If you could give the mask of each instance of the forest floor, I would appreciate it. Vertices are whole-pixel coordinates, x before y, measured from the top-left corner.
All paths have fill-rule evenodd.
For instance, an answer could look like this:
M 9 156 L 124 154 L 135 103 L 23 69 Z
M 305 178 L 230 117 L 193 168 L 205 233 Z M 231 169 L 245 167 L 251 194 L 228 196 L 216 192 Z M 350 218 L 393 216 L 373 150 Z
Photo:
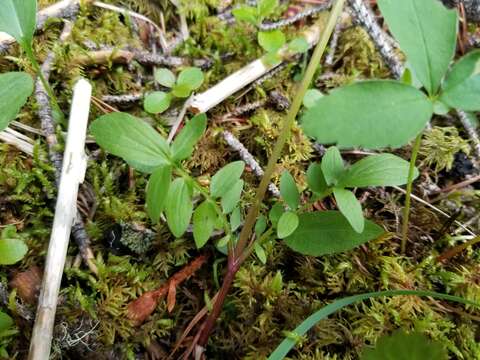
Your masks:
M 286 335 L 313 312 L 336 299 L 356 294 L 389 289 L 418 289 L 442 292 L 480 303 L 480 249 L 475 245 L 439 261 L 440 255 L 480 233 L 479 166 L 476 144 L 455 114 L 434 117 L 423 137 L 417 165 L 421 174 L 414 184 L 407 252 L 402 255 L 400 239 L 404 193 L 394 188 L 368 188 L 355 193 L 363 205 L 365 217 L 382 226 L 388 234 L 346 253 L 317 257 L 298 255 L 280 241 L 265 245 L 266 262 L 253 255 L 239 270 L 207 349 L 207 359 L 266 359 Z M 189 323 L 212 299 L 220 285 L 227 258 L 211 244 L 197 251 L 191 232 L 176 240 L 165 223 L 152 224 L 144 207 L 147 177 L 114 156 L 104 153 L 90 138 L 87 142 L 88 165 L 85 182 L 81 185 L 78 206 L 87 231 L 97 273 L 82 262 L 77 245 L 71 239 L 61 287 L 52 350 L 54 359 L 153 359 L 180 358 L 195 332 L 180 340 Z M 66 39 L 58 40 L 65 23 L 58 19 L 50 19 L 34 39 L 35 55 L 42 64 L 50 53 L 54 56 L 49 77 L 62 110 L 68 115 L 73 85 L 80 75 L 93 84 L 93 97 L 90 120 L 112 111 L 123 110 L 146 120 L 165 136 L 184 104 L 177 99 L 166 113 L 151 116 L 143 110 L 142 95 L 159 87 L 153 82 L 154 66 L 134 55 L 126 55 L 119 50 L 163 54 L 164 50 L 154 35 L 156 30 L 143 20 L 84 2 L 74 16 L 72 31 Z M 56 188 L 54 167 L 49 162 L 47 145 L 40 131 L 39 105 L 33 96 L 16 120 L 29 127 L 10 126 L 31 139 L 27 150 L 0 142 L 0 229 L 12 231 L 28 245 L 28 253 L 18 264 L 0 267 L 0 299 L 19 329 L 0 341 L 9 358 L 26 359 L 40 282 L 54 215 Z M 289 355 L 289 359 L 357 359 L 363 348 L 396 329 L 418 330 L 445 345 L 452 359 L 480 359 L 479 312 L 470 307 L 429 298 L 404 296 L 373 299 L 347 307 L 317 324 Z M 201 93 L 263 54 L 254 27 L 236 21 L 230 14 L 231 0 L 201 0 L 181 1 L 190 38 L 181 40 L 181 18 L 173 1 L 133 0 L 110 0 L 110 4 L 135 11 L 160 25 L 171 48 L 164 66 L 176 73 L 188 63 L 202 68 L 206 80 L 196 92 Z M 308 58 L 308 52 L 282 64 L 278 69 L 234 94 L 208 112 L 208 129 L 185 165 L 195 177 L 206 180 L 226 164 L 241 157 L 223 138 L 227 130 L 265 167 Z M 336 31 L 337 43 L 331 45 L 312 86 L 324 92 L 360 79 L 393 77 L 367 30 L 347 11 Z M 308 163 L 320 160 L 325 148 L 313 143 L 296 124 L 273 180 L 278 185 L 280 172 L 286 168 L 304 188 Z M 200 263 L 185 281 L 176 285 L 176 298 L 161 299 L 151 315 L 139 326 L 127 318 L 128 305 L 143 293 L 162 287 L 175 273 L 190 270 L 195 259 Z M 272 16 L 289 38 L 312 25 L 321 13 L 314 13 L 283 27 L 282 21 L 323 1 L 283 1 Z M 36 73 L 15 44 L 0 56 L 0 72 L 19 70 Z M 458 56 L 478 45 L 476 23 L 467 25 Z M 259 178 L 247 166 L 244 205 L 252 200 Z M 359 149 L 341 152 L 348 163 L 360 159 L 363 154 Z M 406 160 L 410 159 L 411 145 L 392 151 Z M 56 132 L 63 150 L 63 126 L 57 123 Z M 335 203 L 325 199 L 319 209 L 335 209 Z M 56 2 L 42 0 L 39 9 Z M 471 234 L 457 224 L 466 224 Z

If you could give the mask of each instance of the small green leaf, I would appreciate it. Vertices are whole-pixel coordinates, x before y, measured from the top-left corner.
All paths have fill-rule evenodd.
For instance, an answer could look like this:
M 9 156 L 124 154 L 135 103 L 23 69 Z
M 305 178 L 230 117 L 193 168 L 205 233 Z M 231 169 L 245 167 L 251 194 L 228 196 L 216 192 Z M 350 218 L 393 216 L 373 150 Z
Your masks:
M 274 226 L 277 226 L 279 220 L 282 215 L 285 211 L 284 206 L 280 203 L 275 203 L 272 207 L 269 213 L 269 218 L 271 222 Z
M 256 255 L 262 264 L 266 264 L 267 260 L 265 251 L 263 248 L 259 243 L 255 242 L 254 245 L 254 250 Z
M 187 229 L 191 219 L 193 210 L 193 206 L 190 191 L 184 179 L 182 178 L 176 178 L 170 186 L 165 203 L 165 214 L 167 219 L 167 223 L 173 235 L 177 238 L 181 237 Z
M 289 42 L 288 46 L 288 50 L 293 53 L 302 53 L 307 52 L 310 46 L 306 39 L 303 37 L 298 37 Z
M 285 44 L 286 40 L 285 36 L 282 31 L 277 29 L 272 31 L 260 31 L 258 34 L 258 41 L 261 47 L 268 52 L 276 52 Z
M 300 201 L 300 195 L 294 179 L 288 171 L 284 171 L 281 176 L 280 181 L 280 192 L 283 199 L 290 208 L 291 210 L 295 210 L 298 208 Z
M 34 85 L 32 77 L 26 73 L 20 72 L 9 72 L 0 74 L 0 131 L 4 130 L 10 122 L 15 118 L 22 107 L 26 102 L 29 96 L 32 94 Z
M 21 240 L 17 238 L 2 238 L 0 241 L 0 265 L 11 265 L 16 263 L 22 259 L 25 255 L 27 253 L 28 249 L 27 245 Z
M 420 360 L 432 359 L 439 360 L 444 360 L 448 359 L 447 351 L 442 343 L 437 341 L 432 341 L 427 337 L 421 333 L 415 332 L 409 334 L 404 332 L 402 329 L 389 336 L 383 336 L 378 340 L 374 349 L 367 349 L 363 351 L 360 357 L 361 360 L 374 360 L 397 359 Z
M 254 8 L 249 6 L 242 6 L 231 11 L 237 21 L 244 21 L 249 23 L 253 25 L 256 25 L 258 21 L 257 18 L 257 9 Z
M 267 220 L 265 216 L 264 215 L 260 215 L 257 220 L 255 224 L 255 229 L 254 229 L 256 237 L 258 238 L 259 237 L 265 232 L 267 225 Z
M 328 185 L 335 185 L 341 177 L 345 171 L 343 160 L 341 156 L 340 151 L 335 147 L 330 147 L 324 155 L 322 159 L 321 166 L 325 180 Z
M 188 85 L 184 84 L 176 84 L 172 89 L 172 94 L 176 97 L 181 98 L 185 98 L 189 97 L 192 91 Z
M 299 218 L 297 214 L 293 212 L 289 211 L 283 213 L 278 222 L 277 231 L 277 236 L 279 239 L 283 239 L 291 235 L 297 228 L 299 224 Z
M 421 132 L 433 114 L 433 103 L 420 91 L 410 86 L 395 81 L 385 80 L 373 80 L 360 82 L 333 90 L 330 94 L 319 99 L 313 107 L 307 110 L 302 122 L 302 126 L 306 134 L 314 138 L 322 144 L 331 144 L 336 143 L 339 148 L 360 147 L 375 149 L 387 147 L 399 147 L 406 144 Z
M 349 168 L 347 170 L 339 182 L 339 186 L 344 187 L 356 187 L 379 186 L 396 186 L 406 184 L 408 180 L 409 164 L 410 163 L 392 154 L 381 154 L 369 156 L 357 162 Z M 414 178 L 419 176 L 418 170 L 415 169 Z
M 308 89 L 305 95 L 303 100 L 303 104 L 306 108 L 310 108 L 314 106 L 318 100 L 324 96 L 319 90 L 315 89 Z
M 12 36 L 21 45 L 24 50 L 31 48 L 32 41 L 36 26 L 37 6 L 37 0 L 2 0 L 0 16 L 0 32 L 4 32 Z
M 149 216 L 153 223 L 157 223 L 164 208 L 165 202 L 168 192 L 171 180 L 172 171 L 172 167 L 169 165 L 164 165 L 157 168 L 152 174 L 149 179 L 146 189 L 146 202 L 147 212 Z
M 339 211 L 323 211 L 321 212 L 304 213 L 299 216 L 299 224 L 295 232 L 284 240 L 289 247 L 294 250 L 305 255 L 318 256 L 343 252 L 348 251 L 368 241 L 378 237 L 385 232 L 381 227 L 367 220 L 365 222 L 365 230 L 360 234 L 355 232 L 346 219 Z
M 364 219 L 361 205 L 355 196 L 351 191 L 341 188 L 334 188 L 333 192 L 338 208 L 348 221 L 354 230 L 358 233 L 362 233 L 364 229 Z
M 204 75 L 200 68 L 193 67 L 188 67 L 181 71 L 178 77 L 177 84 L 181 86 L 187 86 L 189 90 L 193 91 L 200 87 L 204 80 Z
M 5 313 L 1 311 L 0 312 L 0 332 L 6 331 L 7 330 L 11 328 L 14 324 L 13 320 L 10 316 Z
M 241 218 L 241 214 L 240 207 L 239 209 L 238 207 L 234 209 L 230 216 L 230 223 L 231 231 L 233 232 L 237 230 L 240 227 L 242 219 Z
M 176 78 L 173 72 L 168 69 L 164 68 L 157 68 L 159 69 L 155 69 L 154 76 L 156 82 L 163 86 L 170 88 L 174 86 L 176 79 Z
M 171 103 L 172 97 L 169 93 L 167 93 L 160 91 L 155 91 L 145 96 L 144 101 L 144 108 L 148 113 L 155 114 L 161 113 L 165 111 L 169 108 Z
M 221 201 L 222 208 L 224 213 L 227 214 L 233 211 L 239 202 L 240 200 L 241 194 L 243 190 L 244 182 L 243 180 L 238 180 L 232 188 L 222 196 Z
M 441 101 L 452 107 L 468 111 L 480 111 L 480 50 L 476 50 L 471 52 L 462 58 L 456 63 L 448 74 L 442 86 Z
M 278 6 L 278 0 L 260 0 L 257 5 L 258 14 L 262 17 L 266 17 L 272 13 Z
M 428 93 L 432 96 L 436 93 L 454 55 L 456 46 L 457 30 L 457 11 L 447 9 L 439 0 L 377 0 L 378 5 L 393 35 L 400 44 L 400 48 L 404 51 L 418 78 L 426 88 Z
M 210 238 L 213 232 L 218 216 L 215 209 L 214 205 L 207 201 L 205 201 L 197 207 L 193 215 L 193 234 L 196 245 L 198 249 L 202 248 L 207 242 Z
M 328 188 L 320 163 L 311 163 L 307 171 L 307 182 L 308 186 L 313 192 L 317 194 L 321 194 L 325 192 Z
M 177 136 L 173 142 L 171 146 L 172 156 L 174 161 L 180 161 L 190 157 L 193 152 L 194 148 L 198 141 L 203 135 L 205 131 L 207 124 L 207 118 L 205 114 L 200 114 L 195 116 L 190 120 L 186 124 L 179 134 Z
M 267 66 L 273 66 L 280 63 L 282 60 L 281 56 L 279 55 L 278 51 L 274 51 L 266 54 L 262 57 L 262 62 Z
M 114 155 L 122 158 L 133 167 L 144 172 L 150 173 L 158 167 L 169 163 L 170 150 L 165 139 L 150 126 L 143 121 L 126 113 L 114 112 L 97 118 L 90 126 L 90 131 L 94 136 L 97 143 L 108 152 Z
M 210 187 L 211 196 L 214 198 L 222 197 L 236 184 L 243 172 L 245 165 L 244 161 L 236 161 L 226 165 L 221 169 L 213 176 L 211 180 Z

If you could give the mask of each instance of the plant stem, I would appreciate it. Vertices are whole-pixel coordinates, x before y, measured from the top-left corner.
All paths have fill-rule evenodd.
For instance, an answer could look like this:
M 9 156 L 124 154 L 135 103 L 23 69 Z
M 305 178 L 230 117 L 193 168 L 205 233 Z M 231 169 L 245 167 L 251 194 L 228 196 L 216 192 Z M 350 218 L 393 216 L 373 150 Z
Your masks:
M 301 107 L 304 96 L 310 84 L 328 43 L 330 37 L 336 25 L 338 19 L 341 14 L 345 0 L 336 0 L 329 17 L 327 23 L 313 54 L 301 83 L 295 93 L 294 99 L 288 113 L 285 118 L 282 130 L 278 138 L 261 181 L 257 189 L 253 203 L 246 217 L 245 223 L 241 231 L 238 242 L 234 250 L 234 256 L 229 256 L 229 260 L 225 277 L 217 299 L 211 312 L 203 326 L 201 332 L 198 342 L 198 345 L 205 347 L 211 332 L 222 309 L 225 298 L 233 282 L 236 273 L 242 263 L 245 259 L 242 255 L 252 234 L 253 229 L 259 213 L 260 207 L 285 144 L 289 137 L 291 128 Z
M 409 220 L 409 216 L 411 203 L 411 196 L 413 184 L 413 178 L 415 170 L 415 165 L 421 143 L 422 133 L 421 133 L 416 137 L 412 152 L 410 162 L 406 192 L 406 198 L 403 213 L 402 233 L 401 252 L 405 254 L 408 235 Z
M 63 114 L 61 111 L 56 98 L 51 87 L 48 82 L 45 78 L 42 71 L 40 66 L 37 61 L 34 55 L 31 47 L 25 47 L 24 50 L 28 59 L 31 63 L 44 88 L 49 97 L 52 106 L 54 110 L 57 114 L 53 117 L 58 119 L 58 115 Z

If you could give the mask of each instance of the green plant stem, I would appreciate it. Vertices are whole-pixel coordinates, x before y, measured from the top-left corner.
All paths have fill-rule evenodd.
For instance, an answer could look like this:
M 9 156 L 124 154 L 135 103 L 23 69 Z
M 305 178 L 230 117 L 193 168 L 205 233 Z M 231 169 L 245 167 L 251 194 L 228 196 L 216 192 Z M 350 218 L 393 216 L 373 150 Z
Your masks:
M 25 47 L 24 50 L 26 55 L 33 67 L 43 86 L 49 97 L 51 104 L 54 109 L 58 114 L 62 114 L 56 98 L 51 87 L 48 82 L 45 78 L 41 69 L 41 68 L 34 55 L 31 47 Z
M 231 231 L 230 224 L 226 216 L 218 205 L 216 201 L 212 198 L 207 190 L 195 179 L 185 170 L 177 165 L 174 165 L 176 170 L 180 176 L 186 180 L 191 182 L 194 188 L 204 197 L 206 201 L 210 202 L 214 207 L 217 214 L 222 220 L 224 230 L 226 235 L 231 237 L 232 233 Z
M 259 213 L 260 208 L 279 159 L 283 150 L 284 146 L 290 135 L 290 131 L 302 104 L 303 98 L 310 84 L 324 52 L 326 48 L 330 37 L 336 25 L 338 19 L 341 14 L 345 0 L 337 0 L 333 6 L 327 23 L 312 56 L 301 83 L 295 92 L 295 96 L 291 106 L 283 124 L 282 130 L 277 140 L 261 181 L 257 189 L 253 203 L 249 210 L 237 244 L 234 249 L 233 254 L 229 253 L 229 261 L 227 267 L 227 272 L 225 276 L 214 307 L 205 322 L 201 328 L 201 332 L 197 344 L 204 348 L 222 309 L 226 297 L 233 282 L 235 275 L 245 258 L 242 255 L 252 234 L 253 229 Z
M 422 133 L 416 137 L 411 156 L 409 169 L 407 186 L 406 190 L 406 194 L 405 205 L 403 211 L 402 236 L 401 249 L 401 253 L 405 254 L 408 235 L 409 222 L 409 218 L 411 202 L 411 196 L 413 185 L 413 180 L 415 169 L 415 165 L 419 150 L 421 145 Z

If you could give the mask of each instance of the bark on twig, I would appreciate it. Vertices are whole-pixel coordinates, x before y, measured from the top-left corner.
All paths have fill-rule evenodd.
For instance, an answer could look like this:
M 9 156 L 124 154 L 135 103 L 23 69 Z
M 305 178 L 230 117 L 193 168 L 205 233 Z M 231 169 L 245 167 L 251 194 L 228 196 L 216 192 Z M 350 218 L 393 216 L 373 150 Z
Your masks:
M 363 27 L 368 33 L 386 63 L 392 74 L 396 78 L 400 78 L 403 72 L 403 66 L 395 52 L 393 45 L 393 41 L 381 28 L 378 24 L 372 11 L 364 0 L 348 0 L 354 21 Z
M 325 11 L 331 8 L 332 2 L 328 1 L 326 3 L 314 6 L 310 8 L 300 12 L 292 16 L 275 22 L 269 21 L 264 21 L 258 26 L 261 31 L 269 31 L 291 25 L 299 21 L 314 15 L 320 12 Z
M 143 94 L 139 93 L 133 93 L 135 94 L 114 95 L 108 95 L 102 96 L 101 100 L 107 103 L 114 104 L 121 104 L 126 105 L 138 102 L 142 100 L 144 96 Z
M 468 118 L 468 116 L 465 112 L 461 110 L 457 110 L 457 113 L 463 126 L 465 129 L 472 143 L 472 144 L 477 162 L 478 161 L 480 160 L 480 141 L 479 136 L 476 130 Z
M 223 134 L 224 139 L 231 148 L 238 153 L 240 157 L 252 170 L 257 177 L 262 178 L 264 174 L 263 170 L 254 157 L 245 147 L 233 134 L 228 131 L 223 131 L 222 136 Z M 270 193 L 274 196 L 278 198 L 280 197 L 280 193 L 277 187 L 272 182 L 268 186 Z

